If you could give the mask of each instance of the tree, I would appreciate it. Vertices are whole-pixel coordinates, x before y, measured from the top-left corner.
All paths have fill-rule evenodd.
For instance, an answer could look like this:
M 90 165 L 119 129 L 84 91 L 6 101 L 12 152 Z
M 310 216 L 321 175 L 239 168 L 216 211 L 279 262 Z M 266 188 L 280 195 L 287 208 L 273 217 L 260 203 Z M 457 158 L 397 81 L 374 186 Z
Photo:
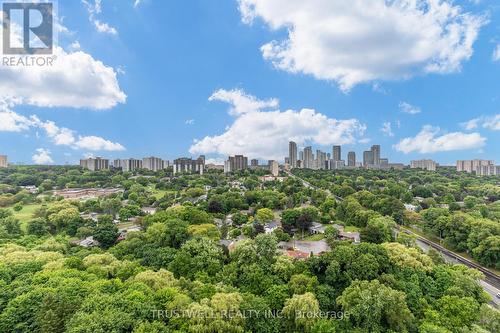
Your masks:
M 28 234 L 38 236 L 43 236 L 47 234 L 48 234 L 49 230 L 46 220 L 42 218 L 35 218 L 37 219 L 30 220 L 27 224 L 27 228 L 26 230 Z
M 106 220 L 101 220 L 98 224 L 95 229 L 93 235 L 94 239 L 100 243 L 100 246 L 106 249 L 113 245 L 116 241 L 118 237 L 118 228 L 113 223 Z
M 366 227 L 361 230 L 361 238 L 363 241 L 380 244 L 380 243 L 389 242 L 392 240 L 392 231 L 395 226 L 394 220 L 389 217 L 377 217 L 379 218 L 370 219 L 367 224 Z
M 342 295 L 337 298 L 337 303 L 342 307 L 343 311 L 349 313 L 349 320 L 352 325 L 357 328 L 372 332 L 378 332 L 384 329 L 390 329 L 397 332 L 405 332 L 411 325 L 413 320 L 413 316 L 406 304 L 404 292 L 395 290 L 382 284 L 378 280 L 368 281 L 362 281 L 356 280 L 342 292 Z
M 319 304 L 314 294 L 310 292 L 299 295 L 295 295 L 286 301 L 282 311 L 283 315 L 287 318 L 287 323 L 288 331 L 292 332 L 309 332 L 318 319 L 317 315 L 320 309 Z
M 256 219 L 261 222 L 268 222 L 273 220 L 274 218 L 274 214 L 272 210 L 268 208 L 260 208 L 262 209 L 258 209 L 256 215 Z

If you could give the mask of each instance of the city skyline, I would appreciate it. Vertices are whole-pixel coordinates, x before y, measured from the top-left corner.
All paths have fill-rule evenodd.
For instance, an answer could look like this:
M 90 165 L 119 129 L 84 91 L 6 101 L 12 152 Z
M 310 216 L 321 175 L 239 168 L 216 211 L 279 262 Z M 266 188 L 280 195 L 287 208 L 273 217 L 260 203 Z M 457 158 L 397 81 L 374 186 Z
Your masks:
M 216 6 L 205 1 L 141 1 L 136 7 L 132 1 L 58 1 L 58 39 L 54 71 L 46 68 L 31 69 L 0 66 L 0 153 L 8 155 L 11 162 L 58 164 L 77 164 L 80 158 L 91 155 L 125 159 L 131 156 L 152 155 L 171 160 L 177 157 L 205 155 L 208 161 L 223 161 L 228 155 L 243 154 L 262 160 L 277 160 L 287 155 L 287 142 L 292 139 L 300 147 L 312 146 L 329 153 L 331 145 L 342 145 L 344 152 L 356 151 L 358 160 L 362 159 L 363 147 L 381 144 L 388 159 L 408 164 L 411 160 L 430 158 L 450 166 L 460 159 L 499 159 L 500 124 L 498 80 L 500 57 L 497 26 L 500 9 L 490 1 L 443 1 L 454 9 L 444 22 L 439 20 L 439 9 L 426 12 L 411 6 L 396 8 L 382 2 L 377 10 L 393 10 L 390 21 L 381 22 L 375 8 L 370 13 L 372 20 L 364 20 L 364 34 L 358 35 L 351 29 L 336 31 L 333 27 L 340 14 L 357 23 L 364 14 L 321 1 L 310 5 L 301 3 L 296 9 L 308 14 L 302 22 L 293 12 L 294 8 L 287 3 L 267 10 L 264 4 L 277 2 L 255 0 L 221 1 Z M 332 25 L 331 33 L 321 31 L 320 38 L 311 38 L 311 30 Z M 287 34 L 286 21 L 306 40 L 294 40 L 299 36 Z M 379 63 L 357 55 L 380 54 Z M 412 18 L 417 26 L 409 28 L 401 18 Z M 451 36 L 445 28 L 450 25 L 456 26 L 457 36 Z M 332 47 L 347 40 L 353 41 L 348 47 Z M 411 31 L 436 31 L 436 34 L 415 34 Z M 334 59 L 353 59 L 343 66 Z M 41 74 L 52 84 L 39 84 Z M 79 76 L 68 77 L 72 69 L 78 69 Z M 420 45 L 428 45 L 416 54 L 411 52 Z M 307 50 L 311 50 L 310 58 L 304 59 Z M 427 20 L 415 20 L 419 15 L 425 16 Z M 365 43 L 377 39 L 381 44 Z M 394 61 L 405 58 L 405 64 Z M 419 26 L 425 21 L 431 26 Z

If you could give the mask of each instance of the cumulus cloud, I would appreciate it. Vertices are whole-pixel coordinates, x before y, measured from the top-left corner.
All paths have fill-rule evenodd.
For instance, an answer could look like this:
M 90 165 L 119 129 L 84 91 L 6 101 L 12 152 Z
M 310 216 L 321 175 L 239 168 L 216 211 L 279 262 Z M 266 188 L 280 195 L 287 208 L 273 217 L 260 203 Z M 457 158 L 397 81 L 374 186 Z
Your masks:
M 500 61 L 500 44 L 497 44 L 492 56 L 493 61 Z
M 487 21 L 484 17 L 465 12 L 450 0 L 369 0 L 318 0 L 314 1 L 292 0 L 239 0 L 239 9 L 244 23 L 251 24 L 254 19 L 260 18 L 274 30 L 287 30 L 288 34 L 286 39 L 279 41 L 274 40 L 262 46 L 261 51 L 265 59 L 270 61 L 276 68 L 293 73 L 302 73 L 311 75 L 318 79 L 338 82 L 342 90 L 347 90 L 360 83 L 378 80 L 406 79 L 418 73 L 446 73 L 459 71 L 462 63 L 470 58 L 473 52 L 473 45 L 480 29 Z
M 76 149 L 82 149 L 96 151 L 121 151 L 126 149 L 121 144 L 113 142 L 97 136 L 85 136 L 79 135 L 76 131 L 63 127 L 59 127 L 55 122 L 48 120 L 41 120 L 38 116 L 34 115 L 27 117 L 10 110 L 5 103 L 0 106 L 0 132 L 17 132 L 26 131 L 31 129 L 38 130 L 42 130 L 46 135 L 55 145 L 66 146 Z
M 36 164 L 50 164 L 54 163 L 54 162 L 50 154 L 51 154 L 50 150 L 42 148 L 38 148 L 32 157 L 33 162 Z
M 82 0 L 82 2 L 86 8 L 88 12 L 89 16 L 89 21 L 93 24 L 97 31 L 101 33 L 105 33 L 113 35 L 117 35 L 118 33 L 117 29 L 111 26 L 107 22 L 103 22 L 95 17 L 102 12 L 102 4 L 101 0 L 94 0 L 94 3 L 90 0 Z
M 225 102 L 231 105 L 229 112 L 232 115 L 236 115 L 251 112 L 253 112 L 265 109 L 278 107 L 279 103 L 279 100 L 274 98 L 267 100 L 260 100 L 250 95 L 246 94 L 243 90 L 239 89 L 228 90 L 220 89 L 212 94 L 209 98 L 209 101 L 220 101 Z
M 487 139 L 483 137 L 478 133 L 471 133 L 455 132 L 442 134 L 440 128 L 427 125 L 414 137 L 404 138 L 394 146 L 395 149 L 404 153 L 416 152 L 423 153 L 432 153 L 448 151 L 464 150 L 483 147 Z
M 481 126 L 484 128 L 492 130 L 500 130 L 500 114 L 495 114 L 497 115 L 489 116 L 483 116 L 476 118 L 474 118 L 466 122 L 460 124 L 461 126 L 467 130 L 470 130 L 475 129 Z
M 401 112 L 413 115 L 417 114 L 421 112 L 421 109 L 406 102 L 400 102 L 399 105 Z
M 394 135 L 394 134 L 392 130 L 391 122 L 384 122 L 381 129 L 380 129 L 386 136 L 393 137 Z
M 288 141 L 292 140 L 301 145 L 308 143 L 322 145 L 355 143 L 364 133 L 366 126 L 356 119 L 339 120 L 331 118 L 312 109 L 303 109 L 299 111 L 291 110 L 282 111 L 276 110 L 264 110 L 273 107 L 277 107 L 278 103 L 276 99 L 264 101 L 247 94 L 241 90 L 218 90 L 209 100 L 223 100 L 230 104 L 229 113 L 235 117 L 234 121 L 221 135 L 207 136 L 200 140 L 196 140 L 189 150 L 191 154 L 214 154 L 222 156 L 237 154 L 244 154 L 253 158 L 281 160 L 287 153 Z

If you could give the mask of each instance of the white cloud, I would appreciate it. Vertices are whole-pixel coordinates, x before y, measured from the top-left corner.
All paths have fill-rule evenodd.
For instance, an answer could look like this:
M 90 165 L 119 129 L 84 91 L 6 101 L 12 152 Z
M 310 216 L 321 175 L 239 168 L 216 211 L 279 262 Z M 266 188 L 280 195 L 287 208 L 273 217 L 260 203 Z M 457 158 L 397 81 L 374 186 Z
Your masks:
M 73 42 L 72 42 L 69 47 L 72 50 L 80 50 L 81 48 L 81 46 L 78 40 L 77 40 Z
M 500 44 L 497 44 L 492 56 L 493 61 L 500 61 Z
M 33 162 L 36 164 L 50 164 L 54 163 L 54 162 L 50 155 L 51 154 L 50 150 L 42 148 L 38 148 L 32 157 Z
M 393 147 L 398 151 L 405 153 L 415 152 L 424 153 L 433 153 L 447 151 L 464 150 L 483 147 L 487 139 L 483 137 L 478 133 L 470 133 L 454 132 L 440 135 L 441 131 L 439 127 L 434 127 L 426 124 L 422 129 L 415 137 L 410 137 L 403 139 Z
M 244 154 L 252 158 L 281 160 L 287 153 L 288 141 L 292 140 L 301 146 L 307 143 L 323 145 L 354 143 L 363 135 L 366 127 L 356 119 L 339 120 L 331 118 L 312 109 L 303 109 L 299 111 L 292 110 L 280 111 L 263 111 L 269 107 L 278 107 L 278 102 L 274 99 L 263 101 L 246 94 L 240 90 L 219 90 L 209 99 L 226 100 L 231 106 L 228 112 L 235 117 L 234 122 L 227 128 L 223 134 L 212 136 L 207 136 L 200 140 L 196 140 L 189 150 L 190 154 L 216 154 L 222 156 L 237 154 Z
M 460 124 L 461 126 L 467 130 L 470 130 L 478 128 L 480 126 L 487 129 L 494 130 L 500 130 L 500 114 L 495 114 L 497 115 L 489 116 L 483 116 L 475 118 L 472 119 L 466 122 Z
M 135 0 L 133 5 L 134 7 L 135 8 L 136 8 L 141 4 L 143 3 L 143 0 Z
M 85 6 L 89 14 L 89 21 L 93 24 L 97 31 L 101 33 L 105 33 L 113 35 L 117 35 L 118 33 L 117 29 L 111 26 L 107 22 L 103 22 L 96 18 L 96 15 L 102 13 L 102 5 L 101 0 L 95 0 L 92 4 L 92 0 L 82 0 L 82 2 Z
M 55 145 L 69 146 L 73 149 L 83 149 L 95 151 L 121 151 L 126 149 L 121 144 L 113 142 L 97 136 L 83 136 L 79 135 L 73 130 L 64 127 L 60 127 L 50 120 L 44 121 L 40 120 L 35 114 L 28 117 L 19 114 L 11 110 L 6 105 L 0 106 L 0 132 L 17 132 L 26 131 L 32 129 L 42 129 Z M 40 133 L 36 132 L 37 139 Z
M 101 22 L 100 20 L 96 19 L 92 21 L 98 32 L 105 33 L 113 35 L 117 35 L 118 32 L 117 32 L 116 28 L 110 26 L 109 24 L 105 22 Z
M 23 131 L 29 129 L 32 123 L 32 120 L 16 113 L 10 110 L 0 110 L 0 132 L 4 131 L 7 132 L 18 132 Z
M 394 135 L 394 133 L 392 131 L 392 127 L 390 122 L 384 122 L 381 129 L 380 129 L 386 136 L 393 137 Z
M 406 102 L 400 102 L 399 105 L 400 111 L 404 113 L 413 114 L 411 115 L 417 114 L 421 112 L 421 109 Z
M 228 90 L 220 89 L 212 94 L 209 98 L 209 101 L 220 101 L 225 102 L 233 106 L 228 110 L 231 115 L 235 115 L 257 111 L 269 108 L 276 108 L 279 104 L 279 100 L 274 98 L 267 100 L 260 100 L 250 95 L 246 94 L 243 90 L 239 89 Z
M 187 119 L 185 122 L 186 125 L 193 125 L 195 122 L 195 120 L 193 119 Z
M 75 146 L 81 149 L 85 149 L 93 151 L 122 151 L 126 149 L 120 144 L 112 142 L 101 137 L 95 136 L 80 136 L 77 142 L 75 142 Z
M 272 62 L 275 67 L 292 73 L 302 73 L 311 75 L 318 79 L 338 82 L 341 89 L 345 91 L 360 83 L 378 80 L 406 79 L 418 73 L 446 73 L 459 71 L 462 63 L 470 58 L 473 52 L 473 46 L 480 28 L 487 21 L 484 17 L 465 12 L 450 0 L 369 0 L 317 0 L 313 1 L 295 0 L 239 0 L 239 7 L 243 22 L 250 24 L 256 18 L 260 18 L 274 30 L 287 30 L 288 35 L 285 40 L 269 42 L 261 47 L 263 57 Z
M 0 65 L 0 99 L 17 98 L 16 104 L 26 104 L 44 107 L 65 107 L 98 109 L 108 109 L 126 101 L 126 96 L 119 86 L 114 69 L 105 65 L 100 61 L 96 60 L 89 54 L 79 51 L 68 53 L 59 47 L 55 47 L 54 51 L 56 58 L 53 66 L 8 66 Z

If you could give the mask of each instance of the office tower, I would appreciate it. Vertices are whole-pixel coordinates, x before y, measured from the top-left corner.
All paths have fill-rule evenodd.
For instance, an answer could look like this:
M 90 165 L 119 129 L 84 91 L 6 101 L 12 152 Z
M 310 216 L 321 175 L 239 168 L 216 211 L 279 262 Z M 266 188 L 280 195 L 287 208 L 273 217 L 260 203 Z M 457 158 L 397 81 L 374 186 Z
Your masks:
M 339 145 L 334 145 L 332 151 L 332 158 L 334 161 L 338 161 L 341 160 L 341 146 Z
M 276 177 L 279 175 L 279 166 L 278 162 L 273 160 L 269 160 L 268 163 L 269 169 L 272 175 Z
M 229 156 L 228 160 L 225 163 L 224 171 L 227 172 L 233 172 L 239 170 L 244 170 L 248 168 L 248 158 L 242 155 L 237 155 L 233 156 Z
M 317 150 L 316 157 L 316 169 L 325 169 L 326 165 L 326 161 L 327 161 L 326 157 L 327 157 L 326 153 L 321 151 L 322 150 Z
M 373 156 L 373 165 L 378 166 L 380 165 L 380 145 L 372 145 L 371 149 Z
M 7 156 L 5 155 L 0 155 L 0 168 L 4 168 L 8 167 L 8 163 Z
M 252 159 L 251 161 L 251 165 L 252 167 L 256 167 L 259 166 L 259 161 L 256 159 Z
M 374 163 L 374 158 L 373 153 L 370 149 L 370 151 L 364 151 L 363 154 L 363 166 L 365 167 L 372 166 Z
M 92 158 L 91 156 L 91 158 L 83 159 L 80 160 L 80 166 L 91 171 L 94 171 L 105 170 L 109 169 L 109 161 L 110 160 L 99 157 Z
M 142 167 L 147 170 L 154 171 L 156 171 L 155 172 L 163 169 L 163 161 L 161 158 L 153 157 L 146 157 L 148 158 L 143 158 L 142 163 Z
M 458 160 L 456 164 L 456 170 L 459 172 L 464 171 L 470 173 L 474 172 L 479 168 L 485 166 L 490 166 L 495 164 L 492 160 L 482 160 L 476 159 L 474 160 Z
M 303 163 L 303 168 L 310 169 L 314 168 L 313 167 L 313 158 L 312 147 L 309 146 L 304 148 L 303 155 L 304 160 Z
M 203 174 L 205 166 L 205 158 L 201 156 L 195 159 L 184 157 L 173 160 L 173 174 L 182 173 L 195 173 Z
M 141 160 L 131 158 L 129 159 L 120 159 L 114 160 L 113 165 L 114 168 L 120 168 L 122 171 L 127 172 L 136 170 L 142 168 L 142 165 L 143 161 Z
M 291 141 L 289 143 L 289 163 L 291 168 L 296 168 L 297 166 L 297 145 L 295 142 Z
M 428 159 L 424 159 L 420 160 L 412 160 L 410 163 L 410 168 L 418 168 L 430 171 L 436 171 L 437 164 L 435 161 Z
M 349 153 L 348 151 L 348 166 L 351 167 L 355 167 L 356 165 L 356 155 L 354 151 L 350 151 Z

